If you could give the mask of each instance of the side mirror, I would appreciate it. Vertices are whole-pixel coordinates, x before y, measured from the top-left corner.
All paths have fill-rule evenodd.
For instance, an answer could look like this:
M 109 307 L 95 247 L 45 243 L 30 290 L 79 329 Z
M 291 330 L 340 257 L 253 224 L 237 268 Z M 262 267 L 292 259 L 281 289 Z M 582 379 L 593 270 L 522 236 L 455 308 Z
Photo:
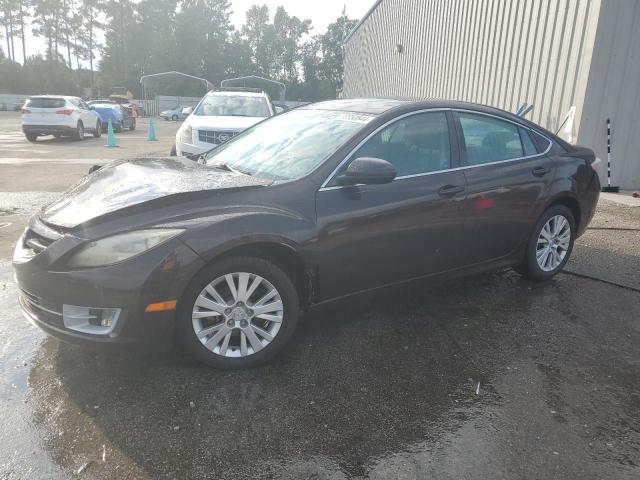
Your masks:
M 336 178 L 338 184 L 343 185 L 370 184 L 385 184 L 393 181 L 397 174 L 396 168 L 389 162 L 382 159 L 370 157 L 361 157 L 352 161 L 345 171 Z

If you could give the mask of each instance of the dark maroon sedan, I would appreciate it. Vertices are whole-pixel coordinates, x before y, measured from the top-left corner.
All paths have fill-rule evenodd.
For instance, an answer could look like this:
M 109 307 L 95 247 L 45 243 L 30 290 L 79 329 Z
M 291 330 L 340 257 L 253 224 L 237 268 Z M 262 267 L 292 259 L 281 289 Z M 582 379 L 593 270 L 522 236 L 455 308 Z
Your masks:
M 16 247 L 14 265 L 25 315 L 47 332 L 76 343 L 130 345 L 144 343 L 160 348 L 177 341 L 200 360 L 218 367 L 242 367 L 260 364 L 282 350 L 294 332 L 300 311 L 333 299 L 412 280 L 490 270 L 510 266 L 533 280 L 548 280 L 561 270 L 569 258 L 575 238 L 583 232 L 594 214 L 600 188 L 592 150 L 569 145 L 549 132 L 521 118 L 493 108 L 457 102 L 415 102 L 369 99 L 322 102 L 287 112 L 260 123 L 212 151 L 201 164 L 180 158 L 117 161 L 99 169 L 33 217 Z

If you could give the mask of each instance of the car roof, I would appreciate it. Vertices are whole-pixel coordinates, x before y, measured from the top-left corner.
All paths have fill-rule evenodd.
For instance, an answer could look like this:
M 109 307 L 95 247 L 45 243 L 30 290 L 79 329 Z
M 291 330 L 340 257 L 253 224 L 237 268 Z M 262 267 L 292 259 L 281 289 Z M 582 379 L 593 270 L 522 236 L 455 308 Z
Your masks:
M 74 96 L 53 95 L 36 95 L 34 96 L 30 96 L 29 99 L 41 98 L 62 99 L 76 99 L 80 97 Z
M 225 90 L 220 91 L 211 91 L 206 95 L 217 96 L 235 96 L 256 97 L 266 97 L 266 92 L 251 92 L 243 91 Z
M 481 104 L 452 100 L 435 99 L 421 100 L 394 99 L 388 98 L 357 98 L 355 99 L 346 99 L 325 101 L 301 106 L 297 109 L 335 110 L 374 115 L 378 116 L 393 110 L 401 113 L 424 109 L 454 109 L 475 111 L 503 118 L 532 128 L 558 143 L 566 150 L 570 150 L 574 147 L 550 131 L 524 118 L 507 111 Z
M 297 108 L 301 109 L 328 110 L 344 111 L 361 113 L 379 115 L 393 108 L 405 105 L 411 104 L 412 102 L 404 100 L 377 98 L 361 98 L 359 99 L 346 99 L 325 101 L 304 105 Z
M 520 121 L 522 123 L 531 123 L 525 119 L 507 111 L 485 105 L 461 101 L 437 99 L 419 100 L 391 99 L 387 98 L 359 98 L 355 99 L 347 99 L 323 101 L 302 106 L 297 108 L 303 109 L 332 110 L 354 112 L 368 114 L 379 115 L 392 110 L 410 111 L 424 109 L 435 109 L 439 108 L 450 109 L 472 110 L 497 115 L 508 119 Z

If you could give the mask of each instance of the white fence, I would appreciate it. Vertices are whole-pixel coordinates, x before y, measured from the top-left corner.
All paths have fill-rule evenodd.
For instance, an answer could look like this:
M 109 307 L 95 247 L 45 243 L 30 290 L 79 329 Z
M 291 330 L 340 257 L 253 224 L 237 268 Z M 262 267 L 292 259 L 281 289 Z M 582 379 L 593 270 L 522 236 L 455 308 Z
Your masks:
M 26 99 L 32 95 L 21 94 L 23 95 L 13 94 L 0 94 L 0 111 L 10 111 L 14 110 L 14 105 L 18 104 L 22 105 Z
M 154 99 L 144 100 L 134 99 L 132 102 L 143 108 L 146 115 L 152 116 L 156 116 L 162 111 L 172 109 L 178 106 L 185 107 L 194 107 L 200 101 L 201 97 L 166 96 L 157 95 Z
M 194 106 L 200 101 L 201 97 L 165 96 L 158 95 L 153 99 L 148 100 L 136 99 L 132 100 L 133 103 L 143 108 L 146 115 L 158 115 L 160 111 L 171 109 L 179 105 L 183 107 Z M 23 105 L 27 98 L 38 94 L 0 94 L 0 111 L 9 111 L 14 110 L 14 105 L 19 104 Z
M 131 102 L 144 109 L 145 115 L 150 116 L 157 116 L 161 111 L 172 109 L 179 105 L 183 107 L 194 107 L 200 101 L 201 97 L 167 96 L 156 95 L 154 99 L 145 100 L 141 99 L 135 99 Z M 20 94 L 0 94 L 0 111 L 13 110 L 16 104 L 23 104 L 26 99 L 34 95 Z M 305 103 L 306 102 L 287 101 L 278 103 L 284 103 L 287 107 L 291 108 Z

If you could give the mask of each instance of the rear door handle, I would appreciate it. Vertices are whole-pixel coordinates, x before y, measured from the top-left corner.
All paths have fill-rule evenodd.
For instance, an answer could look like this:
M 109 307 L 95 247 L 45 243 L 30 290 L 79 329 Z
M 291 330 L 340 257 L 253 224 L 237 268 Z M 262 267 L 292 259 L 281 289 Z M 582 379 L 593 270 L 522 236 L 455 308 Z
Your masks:
M 438 191 L 438 194 L 443 197 L 450 197 L 462 192 L 466 191 L 464 186 L 454 185 L 444 185 L 446 186 L 442 186 Z
M 532 174 L 537 177 L 541 177 L 545 175 L 550 172 L 550 169 L 546 167 L 538 166 L 539 167 L 535 167 L 532 171 Z

